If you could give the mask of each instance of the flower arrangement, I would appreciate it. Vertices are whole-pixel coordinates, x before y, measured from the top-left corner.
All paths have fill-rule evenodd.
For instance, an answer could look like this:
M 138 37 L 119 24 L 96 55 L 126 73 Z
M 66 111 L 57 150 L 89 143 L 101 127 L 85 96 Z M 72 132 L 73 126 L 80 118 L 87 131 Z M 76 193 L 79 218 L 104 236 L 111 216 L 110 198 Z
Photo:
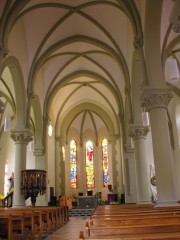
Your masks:
M 76 194 L 74 193 L 73 192 L 71 199 L 72 197 L 72 200 L 76 202 L 78 198 Z
M 3 200 L 4 199 L 4 195 L 0 194 L 0 200 Z

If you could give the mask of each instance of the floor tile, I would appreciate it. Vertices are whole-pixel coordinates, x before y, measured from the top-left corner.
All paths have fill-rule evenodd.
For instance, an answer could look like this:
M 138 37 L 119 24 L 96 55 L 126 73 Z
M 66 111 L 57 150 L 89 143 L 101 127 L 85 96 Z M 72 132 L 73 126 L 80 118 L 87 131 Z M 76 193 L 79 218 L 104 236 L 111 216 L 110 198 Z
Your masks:
M 63 226 L 61 227 L 57 230 L 52 233 L 52 234 L 45 238 L 47 240 L 53 240 L 57 239 L 64 240 L 78 240 L 79 238 L 79 232 L 85 230 L 85 225 L 88 220 L 89 222 L 89 217 L 70 217 L 68 222 Z

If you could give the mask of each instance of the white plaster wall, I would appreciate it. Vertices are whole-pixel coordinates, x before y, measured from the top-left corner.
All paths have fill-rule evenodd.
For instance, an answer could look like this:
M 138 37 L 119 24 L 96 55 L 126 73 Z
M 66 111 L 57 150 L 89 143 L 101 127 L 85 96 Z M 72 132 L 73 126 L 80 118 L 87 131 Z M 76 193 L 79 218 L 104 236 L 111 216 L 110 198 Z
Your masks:
M 9 189 L 9 183 L 7 179 L 11 176 L 12 172 L 14 172 L 15 158 L 15 144 L 11 138 L 10 137 L 10 132 L 3 132 L 2 135 L 0 143 L 0 156 L 1 162 L 0 175 L 0 194 L 6 195 Z M 5 167 L 6 163 L 8 167 L 7 171 L 9 172 L 5 173 Z M 4 189 L 4 188 L 6 184 L 6 189 Z M 5 177 L 6 174 L 6 179 Z M 3 138 L 3 142 L 2 140 Z

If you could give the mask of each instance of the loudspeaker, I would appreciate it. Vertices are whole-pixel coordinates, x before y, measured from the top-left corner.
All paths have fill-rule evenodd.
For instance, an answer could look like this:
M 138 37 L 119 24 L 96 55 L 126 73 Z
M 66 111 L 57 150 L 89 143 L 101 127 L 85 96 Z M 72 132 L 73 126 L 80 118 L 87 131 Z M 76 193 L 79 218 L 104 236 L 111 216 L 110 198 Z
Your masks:
M 112 185 L 110 185 L 112 184 L 108 185 L 108 190 L 111 191 L 112 189 Z
M 93 191 L 92 190 L 88 190 L 90 191 L 87 191 L 87 196 L 92 196 L 93 195 Z

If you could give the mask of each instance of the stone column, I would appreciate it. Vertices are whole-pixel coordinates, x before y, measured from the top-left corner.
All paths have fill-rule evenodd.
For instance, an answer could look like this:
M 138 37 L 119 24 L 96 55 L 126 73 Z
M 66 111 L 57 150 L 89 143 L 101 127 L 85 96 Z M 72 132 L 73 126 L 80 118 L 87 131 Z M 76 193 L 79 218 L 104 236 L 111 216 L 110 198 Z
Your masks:
M 21 192 L 21 171 L 26 169 L 26 156 L 27 144 L 32 140 L 32 136 L 31 132 L 27 129 L 20 131 L 12 131 L 11 133 L 11 137 L 15 143 L 16 147 L 15 152 L 15 159 L 14 178 L 14 186 L 13 203 L 13 207 L 21 207 L 25 206 L 25 198 L 23 194 Z
M 152 135 L 153 146 L 154 158 L 155 169 L 157 182 L 157 191 L 158 205 L 173 205 L 177 203 L 175 191 L 175 187 L 173 173 L 172 145 L 174 143 L 170 140 L 173 138 L 173 134 L 169 128 L 168 123 L 169 121 L 167 111 L 167 107 L 169 103 L 173 96 L 169 88 L 163 87 L 165 88 L 156 88 L 154 89 L 150 87 L 145 87 L 142 97 L 142 106 L 145 110 L 149 112 Z
M 44 147 L 40 144 L 35 144 L 33 154 L 35 157 L 35 169 L 45 170 L 46 169 L 45 164 L 46 164 L 45 162 Z M 42 195 L 38 194 L 38 197 L 36 199 L 36 206 L 46 206 L 48 201 L 47 196 L 48 194 L 47 193 L 48 189 L 46 189 L 46 194 Z M 48 185 L 46 181 L 47 187 Z
M 137 198 L 136 181 L 133 179 L 136 179 L 135 163 L 134 150 L 134 149 L 128 142 L 125 146 L 124 159 L 124 169 L 125 187 L 125 202 L 128 203 L 135 203 L 137 202 Z
M 137 187 L 136 185 L 137 191 L 137 203 L 147 203 L 151 202 L 150 182 L 150 177 L 148 173 L 148 168 L 146 160 L 145 140 L 146 136 L 149 131 L 149 127 L 145 126 L 135 125 L 130 125 L 129 131 L 129 135 L 134 141 L 135 160 L 136 174 L 136 181 Z
M 36 143 L 34 149 L 33 154 L 35 157 L 35 167 L 36 169 L 40 169 L 45 170 L 45 160 L 44 151 L 44 147 L 42 145 L 38 145 Z

